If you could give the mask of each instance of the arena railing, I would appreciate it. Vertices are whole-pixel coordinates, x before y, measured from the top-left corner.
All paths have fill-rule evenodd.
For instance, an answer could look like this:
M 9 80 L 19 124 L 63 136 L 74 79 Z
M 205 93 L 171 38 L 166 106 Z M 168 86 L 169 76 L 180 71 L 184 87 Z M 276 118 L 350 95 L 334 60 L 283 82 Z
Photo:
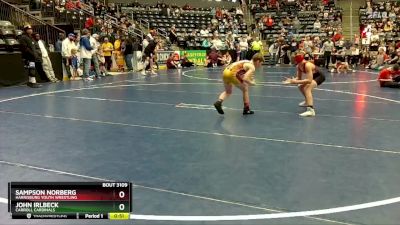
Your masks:
M 3 0 L 0 0 L 0 20 L 10 21 L 13 25 L 22 30 L 24 26 L 28 24 L 32 26 L 34 32 L 39 33 L 42 39 L 48 43 L 54 45 L 58 38 L 60 33 L 65 33 L 65 31 L 47 23 L 32 15 L 25 11 L 20 9 L 13 5 Z

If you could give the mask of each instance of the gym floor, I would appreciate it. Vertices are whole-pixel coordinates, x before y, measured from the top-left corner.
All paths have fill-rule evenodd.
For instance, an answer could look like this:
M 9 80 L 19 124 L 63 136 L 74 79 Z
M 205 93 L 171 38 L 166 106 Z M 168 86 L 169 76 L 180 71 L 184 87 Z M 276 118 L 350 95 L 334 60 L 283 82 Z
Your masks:
M 236 88 L 230 99 L 224 102 L 225 116 L 218 115 L 212 105 L 224 87 L 220 81 L 222 68 L 209 69 L 201 68 L 179 71 L 161 71 L 159 76 L 145 77 L 135 73 L 108 77 L 88 83 L 78 81 L 44 85 L 39 89 L 31 89 L 23 86 L 0 88 L 0 224 L 224 224 L 400 224 L 400 141 L 398 137 L 400 121 L 400 92 L 396 89 L 381 89 L 376 80 L 376 72 L 360 71 L 344 75 L 325 73 L 327 80 L 314 93 L 316 118 L 301 118 L 297 115 L 305 110 L 297 106 L 302 99 L 297 87 L 280 84 L 284 77 L 294 75 L 295 67 L 278 67 L 270 68 L 265 66 L 258 71 L 256 77 L 258 85 L 251 88 L 251 108 L 255 111 L 254 115 L 243 116 L 241 92 Z M 56 221 L 32 221 L 11 220 L 6 206 L 7 182 L 14 181 L 101 181 L 106 180 L 129 181 L 133 183 L 133 220 L 125 221 L 62 220 Z

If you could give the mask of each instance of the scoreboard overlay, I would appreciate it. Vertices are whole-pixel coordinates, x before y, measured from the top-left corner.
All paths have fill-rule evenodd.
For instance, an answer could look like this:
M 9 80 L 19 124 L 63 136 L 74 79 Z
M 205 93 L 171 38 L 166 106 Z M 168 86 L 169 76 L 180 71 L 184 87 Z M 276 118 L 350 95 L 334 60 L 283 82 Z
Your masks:
M 119 220 L 124 219 L 129 219 L 130 212 L 132 212 L 132 184 L 129 182 L 10 182 L 8 185 L 8 210 L 11 214 L 13 219 L 115 219 Z

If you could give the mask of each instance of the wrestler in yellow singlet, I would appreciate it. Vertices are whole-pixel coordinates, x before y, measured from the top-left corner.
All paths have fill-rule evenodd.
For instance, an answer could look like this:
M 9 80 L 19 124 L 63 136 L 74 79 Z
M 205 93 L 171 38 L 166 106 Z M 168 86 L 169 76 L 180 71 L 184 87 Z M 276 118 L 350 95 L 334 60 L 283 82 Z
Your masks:
M 232 94 L 233 85 L 234 85 L 243 92 L 243 99 L 244 107 L 243 114 L 245 115 L 250 114 L 254 114 L 254 112 L 250 110 L 249 93 L 248 94 L 249 85 L 255 85 L 254 76 L 255 69 L 261 66 L 263 61 L 263 56 L 260 54 L 255 54 L 251 61 L 245 60 L 236 62 L 228 66 L 223 72 L 223 79 L 225 91 L 220 94 L 218 101 L 214 103 L 215 107 L 220 114 L 224 114 L 222 107 L 222 102 L 228 97 Z
M 245 60 L 241 61 L 239 61 L 234 63 L 230 65 L 224 70 L 223 75 L 223 79 L 224 83 L 229 84 L 239 85 L 239 84 L 243 83 L 243 75 L 250 69 L 254 69 L 254 66 L 251 61 Z M 253 76 L 251 80 L 255 80 Z

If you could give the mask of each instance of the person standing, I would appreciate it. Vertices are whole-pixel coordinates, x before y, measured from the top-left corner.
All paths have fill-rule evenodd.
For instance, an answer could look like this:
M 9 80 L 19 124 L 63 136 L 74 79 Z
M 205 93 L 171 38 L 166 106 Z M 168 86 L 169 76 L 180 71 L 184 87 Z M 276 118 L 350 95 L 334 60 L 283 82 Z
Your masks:
M 244 60 L 246 59 L 249 46 L 247 41 L 246 37 L 242 37 L 239 43 L 240 49 L 240 60 Z
M 33 88 L 38 88 L 41 86 L 40 85 L 36 83 L 36 74 L 35 62 L 39 60 L 41 60 L 38 55 L 34 46 L 34 41 L 31 36 L 33 31 L 31 26 L 30 25 L 26 25 L 23 30 L 23 34 L 21 36 L 19 40 L 22 57 L 25 70 L 28 76 L 28 81 L 27 86 Z
M 251 47 L 254 55 L 255 54 L 260 53 L 262 51 L 263 47 L 263 45 L 258 36 L 257 38 L 256 36 L 255 41 L 252 42 Z
M 313 94 L 312 94 L 314 89 L 325 81 L 325 76 L 312 61 L 311 55 L 307 53 L 305 54 L 301 52 L 295 56 L 296 66 L 297 71 L 296 73 L 296 77 L 292 78 L 288 78 L 282 83 L 287 84 L 292 84 L 297 85 L 302 95 L 303 95 L 306 100 L 298 104 L 301 107 L 306 107 L 306 111 L 298 115 L 304 117 L 312 117 L 316 115 L 314 107 Z
M 133 42 L 133 70 L 136 71 L 138 70 L 138 64 L 141 53 L 142 52 L 141 49 L 140 39 L 136 38 L 135 38 Z
M 146 69 L 148 65 L 151 75 L 155 75 L 158 73 L 155 73 L 154 69 L 153 64 L 155 53 L 156 48 L 157 46 L 157 42 L 154 40 L 152 40 L 147 46 L 144 50 L 144 54 L 143 59 L 144 57 L 144 68 L 142 72 L 142 75 L 146 75 Z
M 116 36 L 115 39 L 116 39 L 114 43 L 114 58 L 117 65 L 118 70 L 119 72 L 123 72 L 124 70 L 124 66 L 125 62 L 123 53 L 122 52 L 122 44 L 124 41 L 124 37 Z
M 82 30 L 82 35 L 80 39 L 80 53 L 81 59 L 83 63 L 83 79 L 86 81 L 92 81 L 93 79 L 89 77 L 90 68 L 91 64 L 92 56 L 92 51 L 93 49 L 90 43 L 90 34 L 89 30 L 85 29 Z
M 242 92 L 244 108 L 243 109 L 243 115 L 247 115 L 254 114 L 254 111 L 250 110 L 249 86 L 254 86 L 256 83 L 254 79 L 255 72 L 256 68 L 261 67 L 264 60 L 263 56 L 260 54 L 254 54 L 251 61 L 245 60 L 233 63 L 224 69 L 223 74 L 223 81 L 225 90 L 219 95 L 218 100 L 213 104 L 219 114 L 224 114 L 224 111 L 222 107 L 222 103 L 232 94 L 233 86 L 234 86 L 241 90 Z
M 97 79 L 98 78 L 102 76 L 102 75 L 100 71 L 99 58 L 99 53 L 100 43 L 98 42 L 99 38 L 99 35 L 97 34 L 93 34 L 90 38 L 89 40 L 92 47 L 93 48 L 92 53 L 92 57 L 91 61 L 93 64 Z
M 133 72 L 133 53 L 133 43 L 131 38 L 127 37 L 122 46 L 123 46 L 121 49 L 123 53 L 128 72 Z
M 47 48 L 45 42 L 40 39 L 40 35 L 37 33 L 36 33 L 32 35 L 37 44 L 38 45 L 41 57 L 42 58 L 41 63 L 43 70 L 45 73 L 48 79 L 52 82 L 59 82 L 59 81 L 55 76 L 50 58 L 48 52 L 49 52 Z
M 70 68 L 71 62 L 71 53 L 73 49 L 77 50 L 78 48 L 75 41 L 75 34 L 71 33 L 69 35 L 68 33 L 68 38 L 64 39 L 62 43 L 62 48 L 61 52 L 62 58 L 62 62 L 67 74 L 68 78 L 70 79 L 72 75 Z
M 62 42 L 63 42 L 65 38 L 65 34 L 63 33 L 59 33 L 59 37 L 56 43 L 55 44 L 55 52 L 61 52 L 62 50 Z
M 110 71 L 112 66 L 112 53 L 114 49 L 112 43 L 110 43 L 108 38 L 104 38 L 104 42 L 101 46 L 105 60 L 105 64 L 107 71 Z
M 324 42 L 322 49 L 322 50 L 324 53 L 324 57 L 326 61 L 325 67 L 326 67 L 327 70 L 331 61 L 331 58 L 332 52 L 334 49 L 334 44 L 332 40 L 330 39 L 328 39 L 328 40 Z

